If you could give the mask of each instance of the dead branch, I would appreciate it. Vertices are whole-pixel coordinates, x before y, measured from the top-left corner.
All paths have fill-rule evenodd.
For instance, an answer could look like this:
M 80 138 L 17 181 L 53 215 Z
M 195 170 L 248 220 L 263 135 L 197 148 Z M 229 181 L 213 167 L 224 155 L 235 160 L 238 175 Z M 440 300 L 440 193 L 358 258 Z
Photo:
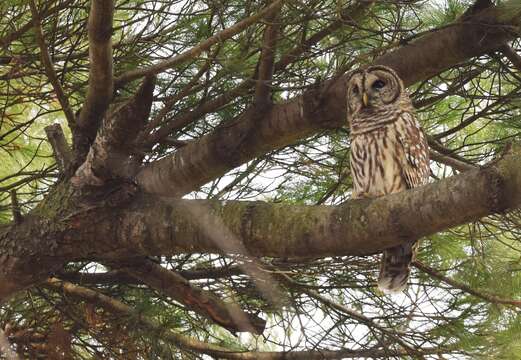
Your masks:
M 224 302 L 211 292 L 201 289 L 196 286 L 191 284 L 177 272 L 163 268 L 161 265 L 156 264 L 149 260 L 144 259 L 134 261 L 128 266 L 121 268 L 121 269 L 146 284 L 186 306 L 190 309 L 220 325 L 232 332 L 249 332 L 257 334 L 262 334 L 266 321 L 254 315 L 245 313 L 237 304 Z
M 69 167 L 71 163 L 72 159 L 72 155 L 69 147 L 66 140 L 62 129 L 59 123 L 55 123 L 57 124 L 50 125 L 44 128 L 45 132 L 53 150 L 53 154 L 59 169 L 60 173 L 64 173 Z

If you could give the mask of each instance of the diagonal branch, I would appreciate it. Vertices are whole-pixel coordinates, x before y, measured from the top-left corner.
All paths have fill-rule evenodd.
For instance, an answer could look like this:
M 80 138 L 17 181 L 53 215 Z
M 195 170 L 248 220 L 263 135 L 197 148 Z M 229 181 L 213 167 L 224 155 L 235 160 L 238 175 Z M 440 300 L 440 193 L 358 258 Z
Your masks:
M 521 72 L 521 55 L 518 54 L 511 46 L 507 45 L 506 45 L 501 48 L 501 51 L 505 57 L 507 57 L 517 70 Z
M 42 32 L 42 27 L 39 13 L 34 0 L 30 0 L 29 3 L 33 19 L 34 28 L 36 36 L 36 39 L 40 49 L 42 63 L 44 67 L 47 76 L 52 85 L 66 118 L 70 128 L 74 128 L 75 122 L 75 118 L 67 97 L 62 87 L 55 70 Z
M 439 280 L 448 284 L 453 287 L 461 290 L 467 293 L 491 303 L 497 304 L 510 305 L 516 307 L 521 308 L 521 300 L 503 299 L 497 296 L 481 292 L 473 289 L 467 285 L 464 284 L 445 276 L 439 272 L 418 261 L 414 261 L 413 264 L 414 266 L 423 272 Z
M 247 111 L 225 127 L 218 128 L 212 133 L 183 147 L 173 154 L 145 166 L 137 176 L 138 183 L 146 192 L 176 196 L 181 196 L 222 175 L 234 168 L 263 154 L 290 144 L 326 128 L 345 126 L 345 76 L 327 82 L 317 89 L 310 89 L 302 95 L 284 103 L 273 105 L 260 124 L 255 123 L 255 111 Z M 486 53 L 503 45 L 518 35 L 513 30 L 521 21 L 521 10 L 512 11 L 508 2 L 502 5 L 484 10 L 461 22 L 456 22 L 452 26 L 428 33 L 415 41 L 377 59 L 375 63 L 390 66 L 398 72 L 407 87 L 417 81 L 427 79 L 472 57 Z
M 161 325 L 137 312 L 129 306 L 115 299 L 93 290 L 66 282 L 60 280 L 56 278 L 49 278 L 44 284 L 49 288 L 63 292 L 70 296 L 73 296 L 82 300 L 94 303 L 108 311 L 116 314 L 134 319 L 139 326 L 149 331 L 157 336 L 175 344 L 181 348 L 205 353 L 210 352 L 222 351 L 226 352 L 228 350 L 216 345 L 208 344 L 172 331 L 161 326 Z
M 145 68 L 129 71 L 117 77 L 115 83 L 118 88 L 133 80 L 149 75 L 155 75 L 166 70 L 174 67 L 190 59 L 196 58 L 198 56 L 203 52 L 208 50 L 214 45 L 228 39 L 244 30 L 250 26 L 256 23 L 261 19 L 271 14 L 278 9 L 283 2 L 283 0 L 275 0 L 268 6 L 256 14 L 251 16 L 224 30 L 212 36 L 198 45 L 168 60 L 163 61 Z
M 190 309 L 220 325 L 232 332 L 249 332 L 261 335 L 265 327 L 266 321 L 254 315 L 245 313 L 237 304 L 224 302 L 211 292 L 199 288 L 191 284 L 177 272 L 163 268 L 163 267 L 147 259 L 132 261 L 129 265 L 121 268 L 125 272 L 135 278 L 186 306 Z
M 458 171 L 462 172 L 476 169 L 477 167 L 468 163 L 459 160 L 453 157 L 446 155 L 441 154 L 431 149 L 429 153 L 430 159 L 439 163 L 447 165 Z

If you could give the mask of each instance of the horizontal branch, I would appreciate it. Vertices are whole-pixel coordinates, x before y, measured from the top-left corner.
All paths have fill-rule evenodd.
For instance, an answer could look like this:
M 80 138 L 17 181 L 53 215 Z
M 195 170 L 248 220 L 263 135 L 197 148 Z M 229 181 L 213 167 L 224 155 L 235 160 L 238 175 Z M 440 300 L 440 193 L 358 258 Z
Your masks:
M 326 128 L 346 126 L 345 103 L 345 77 L 339 77 L 307 91 L 302 95 L 283 103 L 274 105 L 259 124 L 256 120 L 256 111 L 252 107 L 233 121 L 196 141 L 192 142 L 174 153 L 144 167 L 137 176 L 137 180 L 142 189 L 148 192 L 173 196 L 181 196 L 197 189 L 204 184 L 224 174 L 230 170 L 267 152 L 286 146 Z M 444 28 L 430 32 L 414 41 L 376 59 L 375 63 L 389 66 L 396 70 L 407 86 L 421 80 L 425 80 L 470 58 L 487 53 L 502 46 L 517 36 L 514 26 L 518 27 L 521 20 L 521 9 L 511 6 L 514 0 L 499 6 L 486 9 Z
M 127 218 L 120 225 L 133 235 L 122 239 L 127 246 L 143 249 L 148 253 L 159 254 L 178 252 L 222 252 L 217 244 L 227 240 L 218 237 L 237 236 L 249 253 L 258 256 L 286 257 L 303 256 L 365 255 L 375 253 L 408 240 L 430 235 L 457 225 L 477 220 L 484 216 L 521 206 L 521 153 L 507 156 L 492 167 L 472 170 L 416 189 L 371 200 L 350 201 L 340 206 L 312 206 L 232 201 L 222 202 L 174 200 L 163 203 L 143 203 L 126 214 Z M 205 206 L 207 211 L 205 216 L 190 216 L 194 206 Z M 175 222 L 175 228 L 165 218 Z
M 46 211 L 42 213 L 36 210 L 19 225 L 11 225 L 0 229 L 0 301 L 20 290 L 46 278 L 50 272 L 60 269 L 65 262 L 77 260 L 111 261 L 143 255 L 169 255 L 195 252 L 236 254 L 277 257 L 306 257 L 312 254 L 316 257 L 372 254 L 412 239 L 416 239 L 493 214 L 521 206 L 521 150 L 516 149 L 490 167 L 472 170 L 419 188 L 375 199 L 351 200 L 340 206 L 312 206 L 263 202 L 184 200 L 141 194 L 126 204 L 84 207 L 78 209 L 74 191 L 65 185 L 46 200 L 51 204 L 56 201 L 61 207 L 60 212 Z
M 74 283 L 86 285 L 119 284 L 140 284 L 142 283 L 124 271 L 118 270 L 111 270 L 111 271 L 100 273 L 78 272 L 61 272 L 57 273 L 60 279 Z M 230 277 L 231 276 L 244 274 L 238 266 L 226 266 L 228 267 L 202 269 L 184 270 L 178 271 L 179 275 L 188 280 L 214 279 Z

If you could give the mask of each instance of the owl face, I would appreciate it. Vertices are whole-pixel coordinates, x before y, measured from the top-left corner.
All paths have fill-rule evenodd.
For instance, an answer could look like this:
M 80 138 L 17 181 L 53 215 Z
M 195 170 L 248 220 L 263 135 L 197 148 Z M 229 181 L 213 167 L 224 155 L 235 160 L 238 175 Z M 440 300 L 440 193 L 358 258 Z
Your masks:
M 393 70 L 384 66 L 372 66 L 354 71 L 347 80 L 347 97 L 348 115 L 350 119 L 356 118 L 357 115 L 370 115 L 382 109 L 387 109 L 392 103 L 398 103 L 403 92 L 403 84 L 401 80 Z

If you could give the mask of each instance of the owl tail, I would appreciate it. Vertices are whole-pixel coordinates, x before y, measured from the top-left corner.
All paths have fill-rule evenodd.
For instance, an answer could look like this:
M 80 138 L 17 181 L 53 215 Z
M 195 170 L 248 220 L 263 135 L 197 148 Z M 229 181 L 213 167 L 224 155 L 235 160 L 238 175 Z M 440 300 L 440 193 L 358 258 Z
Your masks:
M 378 288 L 386 294 L 393 293 L 397 293 L 403 291 L 407 286 L 408 279 L 410 270 L 409 269 L 410 264 L 413 260 L 416 252 L 417 242 L 411 242 L 387 249 L 383 253 L 381 261 L 380 272 L 378 282 Z

